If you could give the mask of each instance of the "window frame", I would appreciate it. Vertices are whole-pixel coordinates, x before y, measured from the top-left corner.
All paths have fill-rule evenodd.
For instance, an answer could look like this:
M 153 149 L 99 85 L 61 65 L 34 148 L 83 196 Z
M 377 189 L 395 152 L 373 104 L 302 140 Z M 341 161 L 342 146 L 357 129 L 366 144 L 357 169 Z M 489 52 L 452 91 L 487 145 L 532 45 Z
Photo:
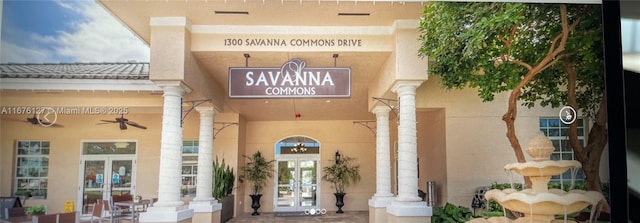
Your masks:
M 540 117 L 538 120 L 538 129 L 551 140 L 555 148 L 551 155 L 550 160 L 576 160 L 574 152 L 569 143 L 569 137 L 568 135 L 569 125 L 562 123 L 559 117 Z M 578 138 L 584 146 L 587 139 L 587 131 L 588 127 L 586 118 L 578 117 L 576 120 L 577 124 Z M 564 172 L 565 173 L 551 177 L 549 183 L 560 183 L 571 182 L 571 171 Z M 578 168 L 575 174 L 576 174 L 575 182 L 585 182 L 585 175 L 582 168 Z M 546 126 L 541 125 L 544 119 L 547 123 Z M 564 159 L 568 156 L 572 159 Z M 552 125 L 551 121 L 557 122 Z M 552 134 L 550 130 L 554 130 Z
M 46 199 L 48 194 L 48 180 L 50 169 L 50 165 L 51 142 L 48 140 L 16 140 L 15 147 L 15 162 L 13 166 L 14 170 L 13 178 L 14 180 L 13 185 L 12 194 L 16 196 L 24 196 L 25 198 L 36 199 Z M 38 185 L 33 188 L 29 188 L 23 189 L 24 186 L 20 186 L 24 181 L 28 185 L 32 185 L 27 187 L 32 187 L 33 181 Z M 33 171 L 37 171 L 37 176 L 32 176 Z M 35 146 L 36 144 L 38 148 L 31 148 Z M 37 193 L 32 193 L 33 191 L 37 191 Z
M 189 197 L 194 197 L 196 194 L 197 177 L 198 165 L 198 161 L 199 139 L 184 139 L 183 141 L 181 155 L 182 160 L 181 173 L 181 192 L 182 196 Z M 187 167 L 188 171 L 186 173 L 185 171 Z M 189 182 L 186 185 L 185 182 Z M 184 152 L 189 151 L 186 153 Z

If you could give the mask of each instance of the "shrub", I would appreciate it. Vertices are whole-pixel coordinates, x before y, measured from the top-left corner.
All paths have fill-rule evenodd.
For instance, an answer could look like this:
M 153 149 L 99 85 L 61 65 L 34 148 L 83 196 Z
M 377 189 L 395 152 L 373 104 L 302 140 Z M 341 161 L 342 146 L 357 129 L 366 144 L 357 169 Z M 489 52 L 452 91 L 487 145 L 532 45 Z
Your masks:
M 448 203 L 443 207 L 433 207 L 433 214 L 431 218 L 431 223 L 454 223 L 465 222 L 470 220 L 475 217 L 468 207 L 458 206 Z

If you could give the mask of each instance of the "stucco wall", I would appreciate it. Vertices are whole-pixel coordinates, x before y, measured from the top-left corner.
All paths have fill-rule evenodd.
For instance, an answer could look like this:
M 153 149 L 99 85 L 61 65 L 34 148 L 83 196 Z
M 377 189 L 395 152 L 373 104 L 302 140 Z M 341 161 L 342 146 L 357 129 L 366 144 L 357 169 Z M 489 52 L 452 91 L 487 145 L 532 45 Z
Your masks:
M 507 107 L 507 94 L 498 94 L 493 102 L 484 102 L 478 97 L 476 89 L 452 90 L 445 90 L 441 89 L 438 77 L 433 76 L 417 90 L 416 103 L 417 108 L 444 108 L 446 128 L 446 168 L 447 172 L 446 197 L 448 202 L 465 206 L 470 206 L 475 188 L 482 186 L 487 186 L 494 182 L 503 183 L 509 182 L 508 175 L 502 170 L 505 164 L 517 162 L 513 151 L 505 135 L 506 131 L 506 124 L 501 119 Z M 519 106 L 518 117 L 516 121 L 516 134 L 523 148 L 539 129 L 539 117 L 557 117 L 557 110 L 537 107 L 530 109 Z M 523 177 L 514 177 L 514 182 L 523 181 Z
M 27 201 L 27 205 L 46 204 L 51 212 L 61 212 L 65 201 L 74 200 L 77 209 L 80 205 L 77 200 L 79 191 L 78 185 L 81 169 L 80 162 L 82 141 L 89 140 L 97 141 L 128 140 L 136 141 L 138 146 L 136 157 L 137 163 L 135 193 L 147 198 L 152 197 L 157 197 L 160 151 L 161 113 L 134 113 L 124 116 L 129 119 L 149 128 L 144 130 L 131 127 L 127 130 L 119 130 L 117 124 L 96 125 L 101 119 L 112 120 L 117 116 L 111 115 L 59 115 L 56 123 L 65 126 L 60 128 L 46 128 L 26 122 L 27 115 L 3 115 L 0 124 L 0 174 L 0 196 L 11 196 L 14 187 L 15 161 L 15 140 L 48 140 L 51 144 L 49 159 L 48 194 L 46 200 L 31 199 Z M 232 126 L 219 133 L 214 141 L 214 155 L 224 159 L 232 167 L 237 171 L 238 149 L 238 126 Z M 199 135 L 199 114 L 195 110 L 187 116 L 184 125 L 184 139 L 197 139 Z M 238 118 L 237 114 L 222 113 L 215 116 L 216 122 L 237 122 Z M 191 199 L 183 199 L 187 202 Z
M 365 127 L 354 125 L 351 121 L 285 121 L 281 122 L 247 122 L 246 147 L 245 154 L 249 155 L 260 150 L 265 158 L 270 160 L 275 158 L 275 143 L 281 139 L 293 135 L 305 135 L 320 141 L 321 168 L 328 165 L 329 159 L 333 159 L 336 149 L 344 155 L 357 158 L 357 162 L 360 166 L 362 179 L 356 186 L 346 188 L 345 205 L 342 210 L 358 210 L 363 211 L 368 210 L 367 200 L 375 193 L 375 170 L 375 157 L 375 136 Z M 337 210 L 335 204 L 334 191 L 329 184 L 323 181 L 320 186 L 319 196 L 321 207 L 331 211 Z M 273 210 L 273 178 L 267 184 L 261 200 L 261 212 L 269 212 Z M 251 191 L 246 180 L 244 186 L 244 212 L 253 211 L 250 207 L 251 201 L 248 195 Z
M 445 109 L 430 109 L 426 111 L 417 111 L 417 151 L 419 159 L 419 181 L 418 187 L 427 194 L 427 182 L 432 181 L 436 182 L 436 196 L 437 205 L 443 205 L 447 199 L 447 183 L 446 142 L 446 134 Z

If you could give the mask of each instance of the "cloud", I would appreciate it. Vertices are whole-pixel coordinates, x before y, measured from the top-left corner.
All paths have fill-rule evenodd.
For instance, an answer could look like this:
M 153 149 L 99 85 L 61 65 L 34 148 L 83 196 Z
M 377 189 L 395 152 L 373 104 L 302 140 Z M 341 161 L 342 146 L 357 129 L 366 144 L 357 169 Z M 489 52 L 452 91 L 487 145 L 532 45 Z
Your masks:
M 3 32 L 12 33 L 12 38 L 2 38 L 0 54 L 0 63 L 7 63 L 11 62 L 20 63 L 47 63 L 70 62 L 124 62 L 132 60 L 148 63 L 150 51 L 148 46 L 98 4 L 91 1 L 59 1 L 55 1 L 63 10 L 67 10 L 79 15 L 79 17 L 74 16 L 74 21 L 64 21 L 72 28 L 65 30 L 59 30 L 53 35 L 41 35 L 31 31 L 6 26 L 2 27 Z
M 70 8 L 82 14 L 85 19 L 74 24 L 74 32 L 60 32 L 60 35 L 56 37 L 58 45 L 55 49 L 58 55 L 71 58 L 76 62 L 125 62 L 130 60 L 143 61 L 149 61 L 149 47 L 147 46 L 123 25 L 108 13 L 100 6 L 95 3 Z
M 1 44 L 2 50 L 0 61 L 4 62 L 23 63 L 39 63 L 50 62 L 53 56 L 51 51 L 44 50 L 37 48 L 33 48 L 23 47 L 7 41 L 3 40 Z

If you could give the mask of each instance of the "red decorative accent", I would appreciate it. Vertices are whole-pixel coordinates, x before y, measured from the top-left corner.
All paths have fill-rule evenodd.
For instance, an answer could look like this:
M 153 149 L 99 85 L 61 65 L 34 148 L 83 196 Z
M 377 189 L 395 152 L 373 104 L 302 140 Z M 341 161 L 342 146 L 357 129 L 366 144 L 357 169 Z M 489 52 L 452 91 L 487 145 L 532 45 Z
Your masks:
M 296 119 L 300 119 L 301 118 L 301 114 L 300 113 L 296 113 L 295 116 Z

